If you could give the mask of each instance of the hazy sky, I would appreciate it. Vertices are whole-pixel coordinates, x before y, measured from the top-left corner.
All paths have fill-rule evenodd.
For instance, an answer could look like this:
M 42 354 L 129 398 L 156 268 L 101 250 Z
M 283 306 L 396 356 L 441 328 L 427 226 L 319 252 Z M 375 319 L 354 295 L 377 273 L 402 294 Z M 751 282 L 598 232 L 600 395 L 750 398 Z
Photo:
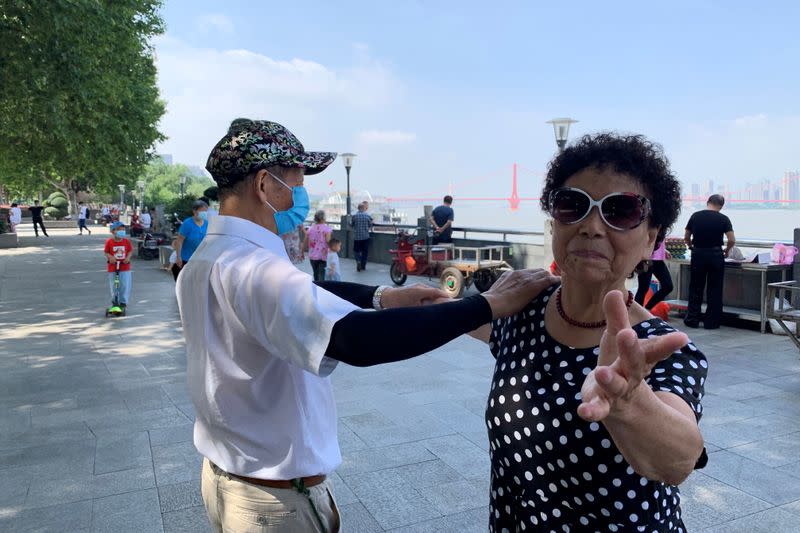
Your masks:
M 780 177 L 785 170 L 800 169 L 797 133 L 800 129 L 800 42 L 797 31 L 800 3 L 788 1 L 756 2 L 749 1 L 589 2 L 364 1 L 314 2 L 167 0 L 163 13 L 168 30 L 156 43 L 159 83 L 168 108 L 161 127 L 169 138 L 158 150 L 173 155 L 177 162 L 204 166 L 209 151 L 235 116 L 268 119 L 287 125 L 310 149 L 357 152 L 352 174 L 353 187 L 387 195 L 443 194 L 452 181 L 454 196 L 508 195 L 513 162 L 533 171 L 520 173 L 520 195 L 537 195 L 541 180 L 532 172 L 542 172 L 555 151 L 552 128 L 543 122 L 553 117 L 570 116 L 579 120 L 570 136 L 605 129 L 641 132 L 663 144 L 684 184 L 711 179 L 733 183 Z M 344 190 L 344 168 L 338 159 L 326 173 L 306 180 L 311 192 L 325 192 L 331 179 L 337 189 Z

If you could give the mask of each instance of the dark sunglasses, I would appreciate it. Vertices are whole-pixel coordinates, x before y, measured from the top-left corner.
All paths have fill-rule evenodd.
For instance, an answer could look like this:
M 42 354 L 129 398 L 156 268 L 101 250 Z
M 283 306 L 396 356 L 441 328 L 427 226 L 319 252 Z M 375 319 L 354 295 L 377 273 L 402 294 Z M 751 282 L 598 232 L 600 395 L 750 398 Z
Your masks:
M 613 229 L 623 231 L 636 228 L 647 218 L 651 211 L 650 200 L 638 194 L 627 192 L 618 192 L 609 194 L 596 202 L 588 193 L 580 189 L 568 187 L 564 187 L 551 191 L 549 199 L 549 213 L 557 221 L 563 224 L 574 224 L 579 222 L 589 215 L 592 208 L 596 206 L 604 223 Z

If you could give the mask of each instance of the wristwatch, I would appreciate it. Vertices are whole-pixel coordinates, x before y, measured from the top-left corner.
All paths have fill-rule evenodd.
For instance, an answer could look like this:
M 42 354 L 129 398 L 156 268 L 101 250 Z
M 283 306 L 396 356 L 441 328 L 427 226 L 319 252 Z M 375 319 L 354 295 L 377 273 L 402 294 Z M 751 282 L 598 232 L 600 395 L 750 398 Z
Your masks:
M 382 310 L 385 308 L 381 304 L 382 295 L 385 289 L 389 288 L 388 286 L 382 285 L 375 290 L 373 295 L 372 302 L 373 308 L 376 310 Z

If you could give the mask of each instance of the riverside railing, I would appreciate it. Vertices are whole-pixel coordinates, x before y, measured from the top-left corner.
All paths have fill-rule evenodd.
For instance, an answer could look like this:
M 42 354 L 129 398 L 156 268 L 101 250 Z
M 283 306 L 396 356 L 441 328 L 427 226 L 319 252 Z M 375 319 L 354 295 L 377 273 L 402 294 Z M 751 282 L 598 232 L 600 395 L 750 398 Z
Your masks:
M 531 237 L 544 237 L 544 231 L 534 231 L 488 228 L 468 227 L 459 227 L 453 227 L 453 235 L 459 234 L 463 239 L 468 239 L 470 235 L 486 235 L 501 236 L 501 241 L 508 241 L 508 236 Z M 740 238 L 736 238 L 736 246 L 743 248 L 771 249 L 776 244 L 781 243 L 785 244 L 793 242 L 791 238 L 783 240 L 773 240 Z M 412 231 L 416 230 L 420 226 L 407 224 L 375 224 L 373 231 L 377 233 L 395 233 L 399 230 L 405 230 Z M 326 223 L 334 229 L 341 229 L 341 225 L 340 221 L 332 221 Z M 680 238 L 680 235 L 670 235 L 671 238 Z
M 468 239 L 470 235 L 500 235 L 502 241 L 507 241 L 509 235 L 531 237 L 544 237 L 544 231 L 531 231 L 487 228 L 465 227 L 453 227 L 453 236 L 457 238 L 460 233 L 462 238 Z M 405 230 L 414 231 L 421 226 L 406 224 L 375 224 L 373 227 L 373 232 L 380 233 L 395 233 L 399 230 Z M 341 229 L 341 223 L 338 221 L 325 222 L 334 229 Z

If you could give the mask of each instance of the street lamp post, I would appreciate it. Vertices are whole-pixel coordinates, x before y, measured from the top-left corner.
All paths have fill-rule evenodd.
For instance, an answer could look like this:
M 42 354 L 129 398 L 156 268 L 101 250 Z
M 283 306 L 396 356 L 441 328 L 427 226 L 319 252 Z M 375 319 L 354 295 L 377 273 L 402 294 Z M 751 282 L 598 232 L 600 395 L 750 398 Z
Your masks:
M 143 180 L 138 180 L 137 182 L 137 186 L 140 192 L 140 212 L 142 212 L 144 205 L 144 199 L 145 181 Z
M 186 176 L 182 174 L 180 177 L 180 197 L 183 198 L 185 193 L 184 192 L 185 190 Z
M 124 211 L 124 198 L 125 188 L 126 188 L 124 184 L 118 184 L 118 186 L 120 193 L 120 206 L 119 208 L 120 212 Z
M 341 155 L 347 174 L 347 185 L 346 208 L 346 214 L 349 219 L 351 212 L 351 205 L 350 182 L 350 172 L 354 159 L 357 155 L 353 153 L 343 153 Z
M 578 121 L 571 118 L 555 118 L 545 123 L 553 125 L 556 142 L 560 151 L 563 151 L 567 142 L 570 126 L 572 124 L 578 122 Z

